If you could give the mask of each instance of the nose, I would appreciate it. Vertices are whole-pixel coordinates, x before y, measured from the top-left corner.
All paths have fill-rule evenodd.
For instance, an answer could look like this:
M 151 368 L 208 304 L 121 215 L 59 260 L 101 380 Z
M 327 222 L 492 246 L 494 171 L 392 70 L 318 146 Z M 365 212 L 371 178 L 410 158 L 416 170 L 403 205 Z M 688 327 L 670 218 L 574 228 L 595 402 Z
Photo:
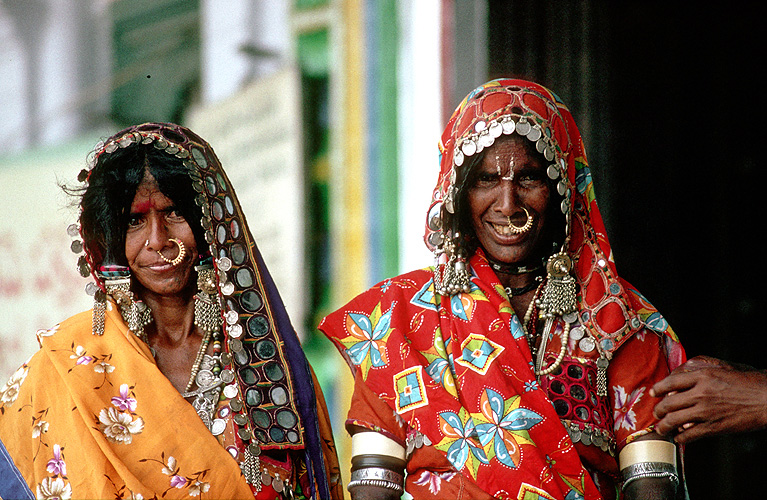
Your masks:
M 499 191 L 496 206 L 496 210 L 505 217 L 510 217 L 518 211 L 520 210 L 520 206 L 519 197 L 512 180 L 506 179 L 502 179 L 499 183 L 497 188 Z
M 145 246 L 149 251 L 159 251 L 170 245 L 169 236 L 167 228 L 164 219 L 153 214 L 148 216 Z

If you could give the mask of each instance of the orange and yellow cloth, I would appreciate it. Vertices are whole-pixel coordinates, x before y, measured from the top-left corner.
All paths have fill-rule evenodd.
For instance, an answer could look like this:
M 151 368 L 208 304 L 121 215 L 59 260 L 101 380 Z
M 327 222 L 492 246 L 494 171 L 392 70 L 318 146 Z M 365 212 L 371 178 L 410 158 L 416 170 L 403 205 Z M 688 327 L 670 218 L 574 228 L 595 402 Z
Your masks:
M 147 346 L 129 331 L 116 308 L 107 311 L 104 336 L 94 336 L 91 332 L 91 311 L 81 313 L 48 330 L 38 331 L 41 349 L 26 362 L 0 391 L 0 437 L 20 472 L 38 498 L 254 498 L 254 492 L 244 479 L 236 461 L 222 444 L 234 440 L 232 423 L 228 422 L 226 432 L 217 438 L 208 430 L 192 407 L 160 372 Z M 265 498 L 274 497 L 274 491 L 265 486 L 259 495 Z

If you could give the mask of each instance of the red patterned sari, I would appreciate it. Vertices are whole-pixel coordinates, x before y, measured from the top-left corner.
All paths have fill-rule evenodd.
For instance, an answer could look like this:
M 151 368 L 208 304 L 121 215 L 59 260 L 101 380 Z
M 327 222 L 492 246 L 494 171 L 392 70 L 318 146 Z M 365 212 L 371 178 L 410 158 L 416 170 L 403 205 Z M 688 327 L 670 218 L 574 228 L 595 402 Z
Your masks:
M 578 290 L 577 311 L 555 320 L 542 358 L 544 367 L 552 365 L 562 346 L 565 321 L 571 325 L 562 362 L 551 374 L 535 376 L 534 361 L 521 321 L 480 247 L 469 259 L 470 291 L 449 295 L 435 292 L 433 267 L 416 271 L 381 282 L 323 320 L 319 327 L 337 346 L 355 373 L 356 385 L 347 424 L 380 432 L 401 443 L 408 451 L 406 490 L 415 498 L 587 499 L 618 498 L 617 452 L 630 441 L 653 430 L 653 402 L 646 391 L 684 359 L 684 351 L 663 317 L 630 285 L 618 277 L 596 203 L 580 136 L 568 110 L 552 93 L 536 84 L 515 80 L 493 81 L 477 89 L 457 108 L 441 140 L 441 172 L 432 207 L 447 203 L 454 194 L 457 147 L 504 118 L 510 109 L 525 108 L 555 137 L 567 190 L 569 233 L 564 249 L 573 260 Z M 433 243 L 433 228 L 427 227 L 427 244 Z

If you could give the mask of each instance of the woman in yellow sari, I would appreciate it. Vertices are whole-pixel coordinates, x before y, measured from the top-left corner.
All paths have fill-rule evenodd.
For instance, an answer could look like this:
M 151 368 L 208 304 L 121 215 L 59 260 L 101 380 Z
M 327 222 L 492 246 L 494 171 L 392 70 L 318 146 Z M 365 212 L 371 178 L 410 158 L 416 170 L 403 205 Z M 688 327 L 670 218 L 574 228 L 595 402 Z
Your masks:
M 94 308 L 37 334 L 42 348 L 0 390 L 0 437 L 11 460 L 37 498 L 341 498 L 337 461 L 324 400 L 275 287 L 251 235 L 231 185 L 212 148 L 192 131 L 174 124 L 150 123 L 127 128 L 96 147 L 89 168 L 80 173 L 80 223 L 70 228 L 74 251 L 84 251 L 78 264 L 82 273 L 93 277 Z

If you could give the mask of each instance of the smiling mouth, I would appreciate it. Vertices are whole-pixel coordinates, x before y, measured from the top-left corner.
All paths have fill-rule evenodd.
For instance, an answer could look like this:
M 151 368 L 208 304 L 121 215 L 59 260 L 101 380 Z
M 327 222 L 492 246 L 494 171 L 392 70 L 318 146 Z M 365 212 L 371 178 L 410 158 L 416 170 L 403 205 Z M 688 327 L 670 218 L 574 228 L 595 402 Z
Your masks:
M 144 266 L 154 271 L 160 272 L 169 270 L 175 267 L 171 264 L 163 262 L 158 262 L 150 265 Z
M 497 233 L 503 236 L 512 236 L 515 234 L 511 232 L 511 228 L 506 224 L 502 224 L 504 225 L 499 224 L 491 223 L 492 226 Z

